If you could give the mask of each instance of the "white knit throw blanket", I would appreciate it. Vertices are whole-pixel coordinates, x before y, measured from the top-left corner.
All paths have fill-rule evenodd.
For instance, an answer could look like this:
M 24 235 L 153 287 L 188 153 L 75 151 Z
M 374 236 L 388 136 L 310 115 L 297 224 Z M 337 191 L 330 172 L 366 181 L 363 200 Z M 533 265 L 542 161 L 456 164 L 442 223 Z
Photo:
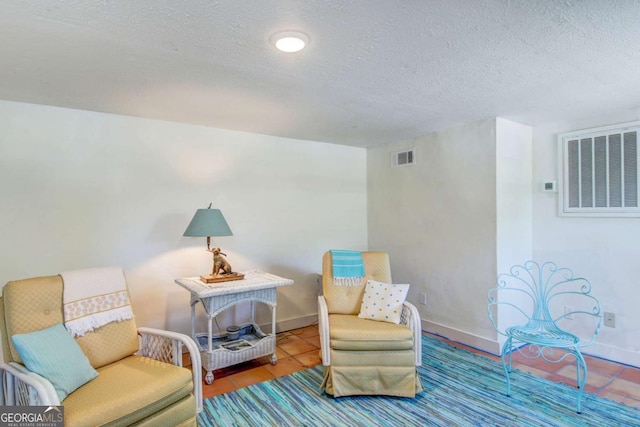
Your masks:
M 112 322 L 130 319 L 134 317 L 131 307 L 123 270 L 117 267 L 100 268 L 70 271 L 61 273 L 63 280 L 63 302 L 65 326 L 73 336 L 82 336 L 86 333 Z

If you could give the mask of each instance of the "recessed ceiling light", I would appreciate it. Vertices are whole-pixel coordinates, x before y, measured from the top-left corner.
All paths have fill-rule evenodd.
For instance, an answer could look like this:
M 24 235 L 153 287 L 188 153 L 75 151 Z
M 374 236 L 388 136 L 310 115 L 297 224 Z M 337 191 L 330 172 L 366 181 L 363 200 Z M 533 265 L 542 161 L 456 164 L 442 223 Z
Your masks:
M 306 34 L 296 31 L 283 31 L 274 34 L 270 37 L 270 41 L 281 51 L 290 53 L 297 52 L 303 49 L 309 42 L 309 38 Z

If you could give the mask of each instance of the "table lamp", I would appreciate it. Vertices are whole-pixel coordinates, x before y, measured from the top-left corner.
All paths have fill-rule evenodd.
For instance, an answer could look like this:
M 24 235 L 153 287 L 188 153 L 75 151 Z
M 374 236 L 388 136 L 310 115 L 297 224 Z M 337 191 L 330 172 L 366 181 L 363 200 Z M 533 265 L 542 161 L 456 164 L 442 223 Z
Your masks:
M 222 253 L 219 247 L 211 248 L 211 236 L 231 236 L 233 235 L 222 213 L 219 209 L 211 209 L 211 203 L 207 209 L 198 209 L 188 226 L 183 235 L 189 237 L 207 237 L 207 251 L 212 252 L 213 256 L 213 266 L 211 274 L 206 276 L 200 276 L 201 280 L 207 283 L 242 279 L 244 275 L 233 272 L 231 266 L 222 256 L 227 254 Z

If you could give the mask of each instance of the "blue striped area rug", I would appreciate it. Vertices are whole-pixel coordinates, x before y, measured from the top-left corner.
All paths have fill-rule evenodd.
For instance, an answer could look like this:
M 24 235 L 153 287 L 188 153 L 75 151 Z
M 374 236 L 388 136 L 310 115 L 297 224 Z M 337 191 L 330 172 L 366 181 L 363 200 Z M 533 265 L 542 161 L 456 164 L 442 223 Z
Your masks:
M 318 366 L 283 377 L 251 386 L 205 400 L 204 410 L 198 417 L 199 426 L 367 426 L 589 426 L 600 427 L 623 426 L 640 426 L 640 409 L 631 407 L 586 393 L 583 398 L 581 415 L 576 414 L 576 390 L 569 386 L 553 382 L 516 370 L 512 376 L 512 396 L 504 396 L 505 382 L 501 364 L 454 347 L 425 335 L 423 339 L 423 366 L 418 368 L 425 390 L 414 398 L 370 397 L 365 396 L 334 398 L 319 392 L 323 367 Z

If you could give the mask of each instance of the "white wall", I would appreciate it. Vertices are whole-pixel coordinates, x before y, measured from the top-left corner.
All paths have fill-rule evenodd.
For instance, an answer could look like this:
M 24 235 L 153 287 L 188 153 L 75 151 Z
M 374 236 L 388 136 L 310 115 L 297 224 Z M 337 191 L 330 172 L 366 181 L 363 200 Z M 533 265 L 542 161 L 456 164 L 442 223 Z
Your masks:
M 585 352 L 640 367 L 640 311 L 638 307 L 640 300 L 640 218 L 571 218 L 558 216 L 558 193 L 545 193 L 541 190 L 542 182 L 556 180 L 559 184 L 561 179 L 558 169 L 557 134 L 563 132 L 638 120 L 640 114 L 636 110 L 613 112 L 594 118 L 579 121 L 551 123 L 534 128 L 534 170 L 533 239 L 534 256 L 538 259 L 552 260 L 560 265 L 572 268 L 577 275 L 585 277 L 592 282 L 594 295 L 598 297 L 604 310 L 616 313 L 616 328 L 603 327 L 594 346 L 586 348 Z
M 0 221 L 3 244 L 0 248 L 0 282 L 80 268 L 115 265 L 125 267 L 139 324 L 189 332 L 188 293 L 173 283 L 174 278 L 206 273 L 212 264 L 203 239 L 181 237 L 196 208 L 206 207 L 210 201 L 225 214 L 235 236 L 215 239 L 236 270 L 259 268 L 294 279 L 295 286 L 279 289 L 278 319 L 283 328 L 314 320 L 316 313 L 316 273 L 320 272 L 322 252 L 330 248 L 366 249 L 369 234 L 369 249 L 390 252 L 394 281 L 412 283 L 409 300 L 416 304 L 428 328 L 482 348 L 495 337 L 486 314 L 486 292 L 495 282 L 496 273 L 516 257 L 507 235 L 521 229 L 520 242 L 527 242 L 527 232 L 507 220 L 515 207 L 503 203 L 509 192 L 520 199 L 517 217 L 526 222 L 524 193 L 516 192 L 504 177 L 512 175 L 517 164 L 522 167 L 518 188 L 526 177 L 527 161 L 517 163 L 518 155 L 526 155 L 526 147 L 509 145 L 507 136 L 524 128 L 498 118 L 471 123 L 415 139 L 369 150 L 150 120 L 19 103 L 0 101 Z M 572 130 L 638 120 L 638 111 L 622 111 L 583 121 L 553 123 L 533 128 L 533 200 L 532 231 L 534 259 L 551 259 L 590 279 L 605 310 L 617 313 L 617 328 L 603 328 L 590 353 L 640 366 L 638 266 L 640 222 L 637 218 L 560 218 L 557 214 L 557 195 L 541 192 L 542 181 L 558 180 L 556 133 Z M 390 152 L 413 147 L 418 151 L 415 167 L 390 168 Z M 231 322 L 245 314 L 241 309 L 221 320 Z M 418 293 L 427 292 L 428 306 L 419 305 Z M 518 246 L 518 256 L 526 254 L 526 244 Z
M 409 298 L 418 308 L 426 329 L 485 348 L 495 342 L 496 334 L 489 321 L 487 313 L 487 292 L 495 283 L 497 259 L 496 162 L 496 119 L 489 119 L 460 126 L 412 140 L 395 143 L 368 151 L 369 231 L 369 249 L 389 251 L 394 283 L 411 283 Z M 392 152 L 414 147 L 416 150 L 416 165 L 394 168 L 390 167 L 390 156 Z M 426 292 L 428 300 L 427 306 L 418 304 L 420 292 Z
M 533 128 L 497 117 L 496 122 L 496 168 L 497 244 L 496 248 L 497 258 L 497 274 L 508 273 L 512 265 L 521 265 L 532 258 L 532 129 Z M 514 317 L 514 312 L 510 310 L 500 310 L 497 321 L 501 331 L 523 320 L 518 317 Z M 492 335 L 497 338 L 500 348 L 505 341 L 505 337 L 496 333 Z M 492 348 L 493 352 L 497 353 L 498 348 Z
M 636 218 L 567 218 L 558 216 L 558 194 L 542 192 L 543 181 L 558 181 L 557 133 L 637 120 L 639 111 L 622 111 L 583 121 L 552 123 L 532 128 L 502 119 L 475 122 L 409 141 L 402 141 L 368 151 L 369 227 L 369 249 L 390 251 L 394 281 L 411 283 L 412 287 L 409 297 L 419 308 L 425 329 L 497 353 L 499 339 L 488 321 L 486 310 L 486 291 L 495 285 L 496 274 L 530 258 L 543 262 L 549 260 L 573 269 L 576 274 L 590 279 L 604 310 L 616 313 L 616 329 L 603 327 L 594 345 L 585 349 L 587 353 L 640 367 L 640 312 L 637 308 L 640 297 L 638 258 L 640 254 L 640 221 Z M 390 153 L 412 147 L 417 149 L 417 163 L 414 167 L 390 168 Z M 419 305 L 418 294 L 427 292 L 428 306 Z
M 211 203 L 222 210 L 235 236 L 214 239 L 215 244 L 222 247 L 235 270 L 261 269 L 296 280 L 294 286 L 278 289 L 278 322 L 285 328 L 313 322 L 317 312 L 317 275 L 321 270 L 321 256 L 328 248 L 367 248 L 366 153 L 364 149 L 120 116 L 44 106 L 0 101 L 0 192 L 2 196 L 0 262 L 0 282 L 83 268 L 116 265 L 125 268 L 138 324 L 190 332 L 189 293 L 173 283 L 175 278 L 209 273 L 212 257 L 205 250 L 205 239 L 181 237 L 196 210 Z M 231 323 L 243 313 L 229 313 L 226 323 Z M 270 318 L 265 308 L 258 319 Z

